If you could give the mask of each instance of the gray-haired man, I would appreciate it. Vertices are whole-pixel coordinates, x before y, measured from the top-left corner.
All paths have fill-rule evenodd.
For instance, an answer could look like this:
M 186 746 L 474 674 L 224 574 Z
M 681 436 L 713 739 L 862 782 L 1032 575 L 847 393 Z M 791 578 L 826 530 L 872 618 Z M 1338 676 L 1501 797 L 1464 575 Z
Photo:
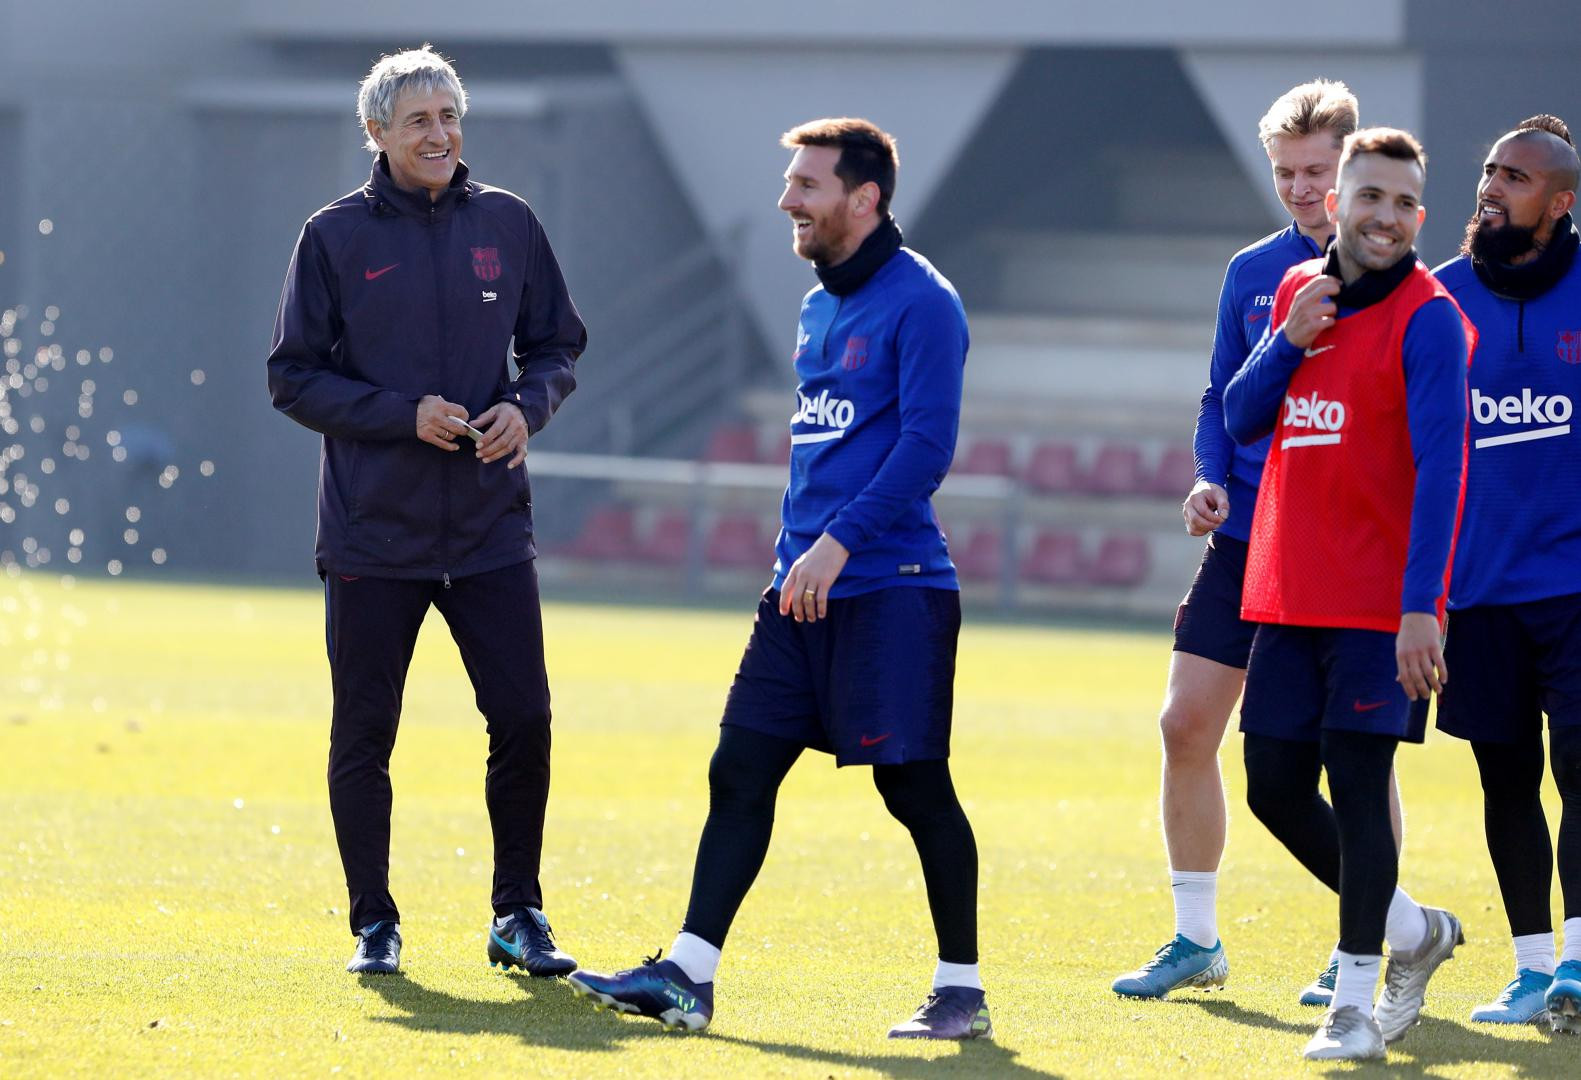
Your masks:
M 475 183 L 460 158 L 466 94 L 450 64 L 427 47 L 381 58 L 361 86 L 358 110 L 376 160 L 367 184 L 312 215 L 302 231 L 284 286 L 267 368 L 274 407 L 323 436 L 316 559 L 326 590 L 326 633 L 334 696 L 328 776 L 332 812 L 350 898 L 350 924 L 359 944 L 347 970 L 387 974 L 400 968 L 399 914 L 388 888 L 391 789 L 388 770 L 407 671 L 421 624 L 431 604 L 444 616 L 472 681 L 489 736 L 485 795 L 493 832 L 494 868 L 489 959 L 537 975 L 567 974 L 576 962 L 557 948 L 543 914 L 538 875 L 550 770 L 550 719 L 525 456 L 528 435 L 541 429 L 575 384 L 573 366 L 587 339 L 547 238 L 527 203 L 507 191 Z

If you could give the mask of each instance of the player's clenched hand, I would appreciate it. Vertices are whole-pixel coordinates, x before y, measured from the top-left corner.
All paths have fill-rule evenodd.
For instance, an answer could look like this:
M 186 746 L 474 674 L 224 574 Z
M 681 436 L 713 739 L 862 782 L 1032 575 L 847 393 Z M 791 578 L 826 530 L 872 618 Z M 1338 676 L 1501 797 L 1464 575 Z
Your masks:
M 462 405 L 449 402 L 439 395 L 428 395 L 419 399 L 416 416 L 416 435 L 421 440 L 448 451 L 459 450 L 456 440 L 460 428 L 449 424 L 447 420 L 452 417 L 463 422 L 468 419 L 468 412 Z
M 1435 614 L 1415 612 L 1402 615 L 1396 649 L 1398 672 L 1397 678 L 1411 701 L 1427 699 L 1432 692 L 1441 692 L 1449 677 L 1444 658 L 1439 624 Z
M 1202 536 L 1215 530 L 1229 518 L 1230 506 L 1226 490 L 1220 485 L 1203 480 L 1197 483 L 1183 504 L 1182 511 L 1187 531 L 1192 536 Z
M 507 467 L 513 469 L 522 463 L 527 453 L 528 429 L 520 407 L 510 402 L 500 402 L 480 414 L 474 426 L 485 433 L 477 448 L 477 455 L 484 463 L 490 463 L 508 454 L 512 455 Z
M 1322 275 L 1313 279 L 1296 292 L 1281 331 L 1290 343 L 1304 349 L 1311 345 L 1322 331 L 1334 325 L 1337 314 L 1337 307 L 1333 299 L 1341 289 L 1341 280 L 1330 276 Z
M 783 583 L 779 600 L 780 615 L 790 614 L 799 622 L 814 622 L 826 616 L 830 589 L 847 562 L 849 551 L 829 534 L 823 533 L 805 553 L 794 562 Z

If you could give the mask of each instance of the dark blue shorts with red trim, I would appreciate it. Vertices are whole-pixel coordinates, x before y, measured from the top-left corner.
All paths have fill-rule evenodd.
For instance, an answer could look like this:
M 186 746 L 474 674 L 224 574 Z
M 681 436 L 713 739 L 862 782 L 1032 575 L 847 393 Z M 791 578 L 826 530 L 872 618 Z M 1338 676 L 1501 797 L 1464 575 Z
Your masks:
M 835 755 L 837 765 L 894 764 L 949 757 L 956 650 L 961 620 L 959 592 L 925 587 L 893 587 L 828 601 L 826 618 L 802 624 L 779 612 L 779 592 L 771 588 L 762 595 L 753 629 L 725 705 L 722 724 L 744 727 Z
M 1216 532 L 1209 536 L 1199 568 L 1189 591 L 1178 607 L 1174 625 L 1174 651 L 1192 654 L 1235 668 L 1246 669 L 1257 624 L 1240 618 L 1243 587 L 1249 544 Z
M 1424 741 L 1429 701 L 1410 701 L 1397 680 L 1396 635 L 1380 631 L 1259 624 L 1253 641 L 1242 704 L 1240 729 L 1245 732 L 1298 741 L 1317 741 L 1324 730 L 1341 730 L 1392 736 L 1411 743 Z

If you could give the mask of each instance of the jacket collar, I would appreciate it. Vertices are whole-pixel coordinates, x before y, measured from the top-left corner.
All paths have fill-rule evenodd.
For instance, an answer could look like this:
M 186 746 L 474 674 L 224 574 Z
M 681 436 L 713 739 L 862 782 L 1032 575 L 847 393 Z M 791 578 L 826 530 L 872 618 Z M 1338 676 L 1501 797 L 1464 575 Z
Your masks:
M 408 192 L 398 187 L 390 176 L 387 155 L 381 151 L 374 162 L 369 179 L 364 188 L 364 196 L 370 212 L 376 215 L 400 214 L 425 219 L 435 219 L 445 217 L 474 193 L 475 186 L 469 182 L 469 169 L 464 160 L 458 163 L 450 184 L 437 200 L 431 200 L 426 192 Z
M 1550 289 L 1569 272 L 1581 241 L 1571 217 L 1568 213 L 1556 226 L 1550 243 L 1531 262 L 1517 266 L 1486 263 L 1472 257 L 1472 266 L 1479 279 L 1492 293 L 1507 299 L 1525 301 L 1534 299 Z
M 1418 261 L 1417 253 L 1412 249 L 1394 265 L 1384 270 L 1365 272 L 1352 283 L 1343 286 L 1334 299 L 1337 307 L 1352 310 L 1369 307 L 1387 298 L 1411 273 Z M 1337 253 L 1337 244 L 1331 244 L 1324 262 L 1323 273 L 1342 280 Z
M 901 231 L 891 216 L 887 216 L 847 260 L 835 266 L 813 263 L 815 272 L 826 291 L 836 296 L 845 296 L 858 290 L 898 252 L 903 242 Z

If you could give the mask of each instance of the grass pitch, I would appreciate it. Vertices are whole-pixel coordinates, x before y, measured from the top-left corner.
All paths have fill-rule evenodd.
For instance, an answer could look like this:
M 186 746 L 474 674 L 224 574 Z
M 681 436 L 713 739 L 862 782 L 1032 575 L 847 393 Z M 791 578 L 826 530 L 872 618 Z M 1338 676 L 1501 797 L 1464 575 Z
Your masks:
M 411 676 L 395 763 L 393 889 L 403 906 L 404 977 L 354 977 L 341 970 L 352 946 L 324 784 L 329 699 L 318 593 L 78 581 L 0 577 L 0 1074 L 8 1077 L 529 1075 L 895 1077 L 1268 1077 L 1320 1072 L 1297 1057 L 1319 1014 L 1293 1004 L 1298 991 L 1323 965 L 1337 929 L 1336 903 L 1240 807 L 1239 737 L 1225 743 L 1233 822 L 1219 900 L 1232 977 L 1224 994 L 1182 993 L 1163 1003 L 1120 1002 L 1107 989 L 1112 976 L 1144 960 L 1172 931 L 1156 803 L 1156 717 L 1169 646 L 1166 636 L 994 625 L 970 617 L 962 636 L 953 767 L 981 846 L 983 967 L 998 1040 L 938 1047 L 885 1041 L 886 1026 L 909 1015 L 926 992 L 934 954 L 920 875 L 905 832 L 885 815 L 867 772 L 808 753 L 785 786 L 770 858 L 734 929 L 720 974 L 716 1023 L 700 1037 L 593 1011 L 562 984 L 498 973 L 484 961 L 490 858 L 482 785 L 485 738 L 460 662 L 437 615 L 426 626 Z M 549 914 L 565 947 L 594 971 L 629 965 L 670 941 L 684 908 L 718 712 L 750 623 L 753 597 L 736 613 L 549 604 L 544 611 L 556 712 L 555 772 L 543 871 Z M 1415 896 L 1461 914 L 1469 942 L 1433 981 L 1424 1021 L 1370 1074 L 1442 1077 L 1581 1075 L 1581 1041 L 1468 1025 L 1467 1010 L 1495 994 L 1511 973 L 1507 929 L 1481 835 L 1479 785 L 1466 747 L 1435 736 L 1399 758 L 1409 826 L 1401 879 Z

